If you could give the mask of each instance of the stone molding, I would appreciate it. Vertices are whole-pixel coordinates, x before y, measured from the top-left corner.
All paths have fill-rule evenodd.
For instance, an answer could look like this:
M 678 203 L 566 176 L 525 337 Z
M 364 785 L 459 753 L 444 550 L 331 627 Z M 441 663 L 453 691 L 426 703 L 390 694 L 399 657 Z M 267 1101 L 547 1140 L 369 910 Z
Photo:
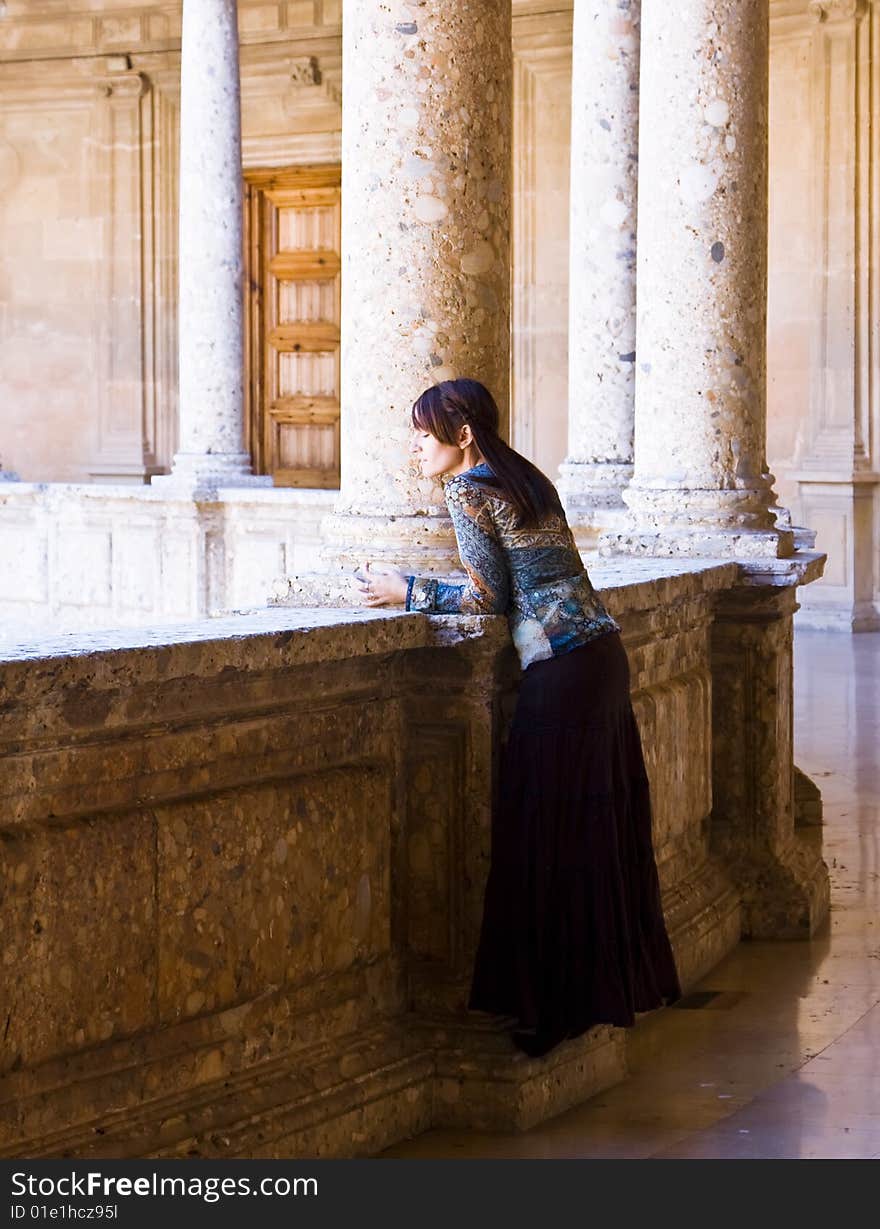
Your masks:
M 869 7 L 869 0 L 810 0 L 808 7 L 808 13 L 813 20 L 820 23 L 838 21 L 848 21 L 862 18 L 866 13 Z
M 61 0 L 60 4 L 32 3 L 28 0 L 8 0 L 5 14 L 0 17 L 0 61 L 65 58 L 75 55 L 99 55 L 103 53 L 180 50 L 181 3 L 152 3 L 134 11 L 130 8 L 114 8 L 112 2 L 102 11 L 78 9 L 74 0 Z M 288 41 L 293 37 L 307 44 L 316 39 L 341 38 L 341 0 L 239 0 L 239 26 L 242 45 Z

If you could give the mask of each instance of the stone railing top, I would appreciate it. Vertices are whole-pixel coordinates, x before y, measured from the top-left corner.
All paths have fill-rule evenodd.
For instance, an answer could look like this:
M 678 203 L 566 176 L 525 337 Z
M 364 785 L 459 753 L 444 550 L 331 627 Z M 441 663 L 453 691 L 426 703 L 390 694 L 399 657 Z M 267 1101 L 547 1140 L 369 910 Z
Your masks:
M 438 630 L 455 622 L 460 640 L 485 634 L 494 617 L 424 616 L 397 609 L 356 609 L 274 606 L 205 620 L 154 627 L 93 630 L 35 636 L 23 629 L 0 629 L 0 666 L 6 666 L 0 685 L 10 686 L 9 668 L 26 665 L 29 679 L 38 663 L 51 667 L 65 660 L 81 659 L 95 685 L 130 668 L 132 654 L 136 655 L 139 677 L 172 678 L 181 675 L 210 675 L 220 669 L 258 670 L 376 655 L 449 642 L 449 635 Z M 790 566 L 780 578 L 753 578 L 742 564 L 730 560 L 601 558 L 588 566 L 593 583 L 616 616 L 692 598 L 738 585 L 802 583 L 825 561 L 818 552 L 801 552 L 803 560 L 776 562 Z
M 140 659 L 138 670 L 143 669 L 143 659 L 163 651 L 164 665 L 162 673 L 173 675 L 172 660 L 176 650 L 190 650 L 198 646 L 209 663 L 212 648 L 223 647 L 223 666 L 239 664 L 255 670 L 279 664 L 279 649 L 285 652 L 284 664 L 308 664 L 347 657 L 381 653 L 425 645 L 429 638 L 422 621 L 400 610 L 356 610 L 273 608 L 222 617 L 155 627 L 78 631 L 38 637 L 21 636 L 3 645 L 0 628 L 0 663 L 27 662 L 31 664 L 86 657 L 94 665 L 137 653 Z M 194 659 L 188 652 L 189 674 Z
M 65 659 L 88 659 L 92 680 L 125 668 L 131 654 L 137 654 L 140 677 L 145 669 L 152 673 L 162 649 L 161 675 L 174 678 L 186 657 L 185 673 L 211 673 L 212 668 L 239 667 L 256 670 L 286 665 L 304 665 L 356 656 L 372 655 L 427 646 L 447 638 L 433 633 L 432 628 L 455 620 L 464 638 L 486 632 L 487 617 L 423 616 L 392 609 L 303 608 L 279 606 L 193 622 L 154 627 L 79 631 L 46 636 L 0 633 L 0 664 L 27 663 L 31 669 L 38 663 L 53 664 Z M 632 559 L 623 558 L 598 562 L 589 569 L 596 588 L 607 597 L 617 614 L 733 586 L 737 582 L 738 564 L 728 561 Z

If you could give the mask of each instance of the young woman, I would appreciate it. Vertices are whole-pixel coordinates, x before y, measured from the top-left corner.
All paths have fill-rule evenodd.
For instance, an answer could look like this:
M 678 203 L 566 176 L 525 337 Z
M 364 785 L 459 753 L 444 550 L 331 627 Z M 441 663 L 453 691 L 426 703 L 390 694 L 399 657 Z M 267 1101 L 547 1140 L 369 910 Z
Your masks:
M 498 410 L 488 389 L 472 379 L 456 379 L 428 388 L 412 407 L 413 450 L 426 476 L 448 475 L 445 493 L 467 582 L 458 584 L 369 568 L 362 581 L 368 606 L 404 601 L 408 610 L 433 613 L 506 614 L 524 671 L 504 761 L 499 804 L 493 822 L 491 864 L 469 1007 L 518 1019 L 515 1042 L 534 1057 L 601 1022 L 630 1027 L 636 1014 L 675 999 L 681 993 L 663 917 L 652 840 L 650 799 L 639 734 L 631 707 L 629 669 L 618 628 L 591 586 L 552 482 L 498 437 Z

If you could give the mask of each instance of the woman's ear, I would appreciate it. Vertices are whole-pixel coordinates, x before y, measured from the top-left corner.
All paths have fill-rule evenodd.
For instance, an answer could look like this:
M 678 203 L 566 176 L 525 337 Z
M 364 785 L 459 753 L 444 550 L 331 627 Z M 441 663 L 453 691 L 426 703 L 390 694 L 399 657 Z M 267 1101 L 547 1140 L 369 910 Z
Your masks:
M 459 431 L 458 446 L 463 450 L 467 449 L 474 441 L 473 433 L 469 424 L 463 424 Z

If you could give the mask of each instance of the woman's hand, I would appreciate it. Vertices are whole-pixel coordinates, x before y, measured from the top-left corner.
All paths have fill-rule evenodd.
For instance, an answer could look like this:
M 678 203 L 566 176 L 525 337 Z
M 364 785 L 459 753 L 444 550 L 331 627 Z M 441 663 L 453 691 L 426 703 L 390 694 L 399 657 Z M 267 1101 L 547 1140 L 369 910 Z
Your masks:
M 362 571 L 355 574 L 361 586 L 366 606 L 376 607 L 388 604 L 403 604 L 406 599 L 408 580 L 402 573 L 395 569 L 382 566 L 375 568 L 368 561 Z

